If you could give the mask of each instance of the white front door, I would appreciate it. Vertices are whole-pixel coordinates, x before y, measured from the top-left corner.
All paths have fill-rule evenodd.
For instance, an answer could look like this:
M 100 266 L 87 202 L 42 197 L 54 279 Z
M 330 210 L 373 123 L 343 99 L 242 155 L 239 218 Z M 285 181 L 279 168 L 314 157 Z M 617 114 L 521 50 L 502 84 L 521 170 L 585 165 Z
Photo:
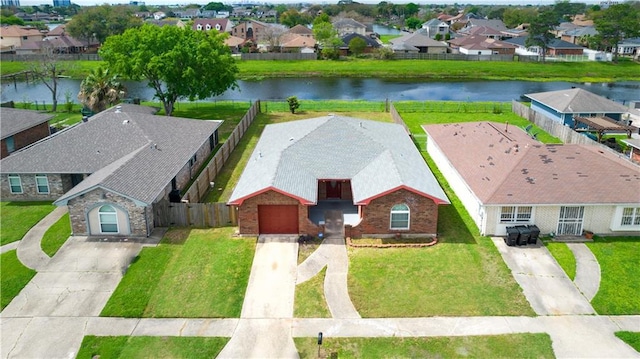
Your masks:
M 578 206 L 568 207 L 562 206 L 560 212 L 557 233 L 559 235 L 581 235 L 582 233 L 584 210 L 584 206 Z

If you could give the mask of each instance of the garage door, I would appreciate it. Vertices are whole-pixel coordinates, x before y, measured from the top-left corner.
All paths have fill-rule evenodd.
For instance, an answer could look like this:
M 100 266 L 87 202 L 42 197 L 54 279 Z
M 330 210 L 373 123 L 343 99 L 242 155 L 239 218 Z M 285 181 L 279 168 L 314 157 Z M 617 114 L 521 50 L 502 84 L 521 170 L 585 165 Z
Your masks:
M 259 225 L 259 230 L 260 234 L 298 234 L 298 205 L 258 205 Z

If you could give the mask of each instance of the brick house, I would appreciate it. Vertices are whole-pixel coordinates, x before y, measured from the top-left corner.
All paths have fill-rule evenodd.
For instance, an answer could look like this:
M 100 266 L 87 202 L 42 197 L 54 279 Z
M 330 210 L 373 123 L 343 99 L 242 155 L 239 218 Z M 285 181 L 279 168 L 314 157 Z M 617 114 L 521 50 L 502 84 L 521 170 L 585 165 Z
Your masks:
M 0 116 L 2 120 L 0 121 L 1 143 L 1 154 L 0 158 L 4 158 L 16 151 L 37 141 L 50 135 L 50 128 L 48 122 L 54 115 L 42 113 L 32 110 L 8 108 L 1 107 L 0 110 Z
M 262 135 L 227 204 L 237 207 L 239 230 L 241 235 L 271 234 L 315 234 L 323 231 L 325 210 L 342 210 L 346 236 L 354 237 L 369 235 L 388 237 L 400 234 L 408 236 L 437 234 L 438 205 L 450 203 L 446 196 L 403 127 L 399 125 L 333 115 L 324 117 L 266 126 Z
M 482 235 L 505 235 L 507 226 L 524 225 L 537 225 L 542 233 L 552 233 L 571 236 L 581 235 L 583 230 L 606 235 L 640 235 L 640 167 L 621 157 L 596 145 L 558 144 L 541 144 L 520 128 L 492 122 L 476 122 L 422 126 L 427 134 L 427 151 L 478 227 Z
M 173 191 L 183 190 L 195 176 L 218 143 L 217 130 L 222 121 L 205 121 L 154 115 L 155 109 L 148 107 L 123 104 L 95 115 L 87 121 L 57 133 L 0 161 L 0 194 L 4 200 L 17 201 L 53 201 L 58 206 L 68 205 L 74 235 L 117 235 L 148 236 L 154 227 L 153 203 L 169 198 Z

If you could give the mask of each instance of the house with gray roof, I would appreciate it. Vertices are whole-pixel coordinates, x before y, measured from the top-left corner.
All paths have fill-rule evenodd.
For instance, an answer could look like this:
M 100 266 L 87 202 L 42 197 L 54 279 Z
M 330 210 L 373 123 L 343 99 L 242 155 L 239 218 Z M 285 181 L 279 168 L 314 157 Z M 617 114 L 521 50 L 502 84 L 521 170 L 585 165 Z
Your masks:
M 322 231 L 326 210 L 338 210 L 342 212 L 346 236 L 357 237 L 364 235 L 386 236 L 407 235 L 435 235 L 437 231 L 438 206 L 450 202 L 404 128 L 400 125 L 347 117 L 330 115 L 322 117 L 285 123 L 267 125 L 232 194 L 228 204 L 237 207 L 239 232 L 244 235 L 267 234 L 315 234 Z
M 3 200 L 20 201 L 53 201 L 58 206 L 68 205 L 73 233 L 77 235 L 124 235 L 147 236 L 154 227 L 153 204 L 177 195 L 190 183 L 218 143 L 217 130 L 221 122 L 161 116 L 155 116 L 155 108 L 125 104 L 108 109 L 93 116 L 87 121 L 62 131 L 19 151 L 0 161 L 0 190 Z
M 583 55 L 584 47 L 556 38 L 547 43 L 546 55 L 551 56 L 578 55 Z M 504 40 L 503 41 L 517 46 L 519 50 L 524 50 L 528 52 L 536 53 L 541 55 L 543 51 L 539 46 L 535 46 L 527 47 L 526 43 L 527 37 L 517 37 Z
M 342 37 L 343 36 L 349 34 L 354 33 L 362 35 L 366 35 L 367 26 L 353 19 L 349 18 L 342 18 L 336 20 L 332 22 L 334 29 L 338 32 L 338 36 Z
M 602 235 L 640 235 L 640 167 L 610 151 L 603 151 L 600 146 L 571 144 L 558 145 L 542 144 L 534 139 L 520 127 L 492 122 L 476 122 L 422 126 L 427 134 L 427 151 L 478 227 L 482 235 L 506 235 L 507 227 L 519 225 L 536 225 L 544 235 L 549 233 L 571 236 L 581 235 L 584 229 Z
M 445 39 L 445 37 L 448 33 L 451 37 L 451 32 L 449 24 L 436 18 L 433 18 L 422 24 L 421 27 L 425 35 L 433 39 L 439 35 L 440 39 Z
M 54 115 L 32 110 L 0 107 L 0 132 L 1 154 L 0 158 L 4 158 L 8 156 L 12 153 L 37 141 L 50 135 L 50 128 L 48 122 Z
M 565 90 L 561 90 L 527 94 L 523 95 L 531 100 L 531 109 L 532 109 L 556 121 L 571 127 L 575 125 L 574 117 L 601 117 L 605 116 L 617 121 L 620 121 L 625 113 L 629 112 L 629 108 L 616 102 L 582 89 L 576 88 Z
M 392 45 L 392 49 L 396 50 L 397 48 L 400 52 L 404 52 L 403 49 L 410 49 L 410 47 L 417 48 L 419 53 L 424 53 L 437 54 L 446 53 L 448 49 L 446 43 L 434 40 L 428 36 L 418 32 L 413 32 L 415 33 L 406 34 L 398 38 L 394 38 L 389 41 Z

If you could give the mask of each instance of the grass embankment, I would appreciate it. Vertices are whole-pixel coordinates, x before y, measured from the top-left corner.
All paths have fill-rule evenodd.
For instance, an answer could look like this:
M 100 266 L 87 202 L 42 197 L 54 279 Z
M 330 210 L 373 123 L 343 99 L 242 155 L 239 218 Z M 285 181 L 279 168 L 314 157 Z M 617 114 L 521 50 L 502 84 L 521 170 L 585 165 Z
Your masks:
M 232 238 L 233 228 L 228 227 L 205 230 L 195 229 L 178 229 L 169 231 L 158 247 L 152 248 L 144 248 L 132 264 L 102 312 L 101 316 L 136 317 L 184 317 L 188 318 L 201 317 L 215 318 L 232 317 L 239 317 L 250 272 L 255 246 L 255 238 Z
M 43 218 L 56 208 L 49 202 L 0 202 L 0 245 L 3 245 L 20 240 L 29 230 Z
M 640 352 L 640 332 L 631 332 L 624 331 L 620 332 L 616 332 L 615 335 L 633 348 L 637 351 Z
M 0 283 L 1 310 L 3 310 L 19 293 L 35 275 L 36 271 L 29 269 L 22 264 L 17 257 L 17 250 L 12 250 L 1 254 L 0 260 L 0 267 L 2 275 Z
M 351 59 L 344 61 L 238 61 L 239 78 L 244 80 L 274 77 L 372 77 L 395 78 L 411 78 L 429 80 L 505 80 L 592 82 L 640 81 L 640 64 L 624 60 L 616 64 L 599 62 L 568 62 L 546 63 L 475 61 L 431 60 L 389 60 Z M 73 68 L 64 74 L 81 80 L 88 75 L 90 70 L 104 64 L 102 61 L 75 61 Z M 24 62 L 3 62 L 0 70 L 3 75 L 28 70 L 29 63 Z
M 326 272 L 326 266 L 315 276 L 306 282 L 297 285 L 295 293 L 294 308 L 294 317 L 299 318 L 331 318 L 331 314 L 327 305 L 324 293 L 324 283 Z
M 46 231 L 41 241 L 41 248 L 48 256 L 53 257 L 71 235 L 71 227 L 69 214 L 67 213 L 63 216 Z
M 597 313 L 601 315 L 640 315 L 640 297 L 637 292 L 640 287 L 640 251 L 640 237 L 600 237 L 596 236 L 593 242 L 586 243 L 597 259 L 601 269 L 601 282 L 598 292 L 591 302 Z
M 456 337 L 388 338 L 334 338 L 326 337 L 320 350 L 321 356 L 318 356 L 318 347 L 316 338 L 294 338 L 300 357 L 309 359 L 318 357 L 345 358 L 458 358 L 462 357 L 479 358 L 554 358 L 550 337 L 546 334 L 533 334 L 523 333 L 516 335 L 478 336 Z
M 144 337 L 106 336 L 102 337 L 96 336 L 85 336 L 76 358 L 81 359 L 103 358 L 107 359 L 130 358 L 137 358 L 141 359 L 146 358 L 183 358 L 187 359 L 211 358 L 215 358 L 228 342 L 229 338 L 209 337 Z

